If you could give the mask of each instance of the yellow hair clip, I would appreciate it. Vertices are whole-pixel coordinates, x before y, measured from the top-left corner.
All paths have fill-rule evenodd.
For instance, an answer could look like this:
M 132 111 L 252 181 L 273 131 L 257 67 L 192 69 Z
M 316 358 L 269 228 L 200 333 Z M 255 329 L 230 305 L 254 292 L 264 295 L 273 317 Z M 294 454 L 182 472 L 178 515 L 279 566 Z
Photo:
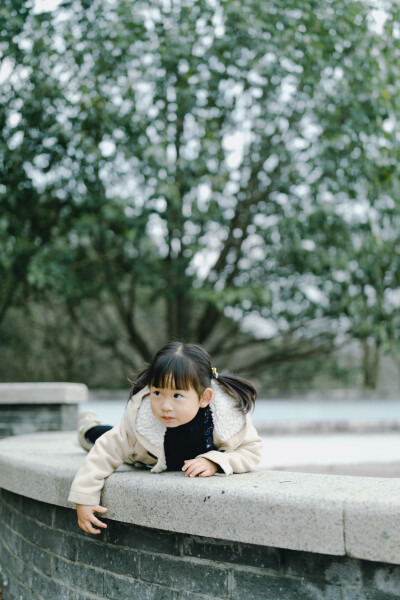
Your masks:
M 214 367 L 212 367 L 212 373 L 215 378 L 218 379 L 218 373 L 216 368 Z

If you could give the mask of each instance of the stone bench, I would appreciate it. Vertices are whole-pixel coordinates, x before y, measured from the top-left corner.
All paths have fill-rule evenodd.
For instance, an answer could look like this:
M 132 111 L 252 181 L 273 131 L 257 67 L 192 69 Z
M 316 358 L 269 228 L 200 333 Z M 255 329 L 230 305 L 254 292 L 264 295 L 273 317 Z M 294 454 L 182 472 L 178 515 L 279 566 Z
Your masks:
M 77 526 L 75 507 L 66 500 L 74 474 L 86 457 L 72 433 L 35 433 L 0 440 L 0 565 L 4 600 L 104 599 L 223 600 L 261 599 L 288 600 L 388 600 L 400 598 L 400 481 L 392 479 L 319 475 L 262 470 L 242 475 L 189 479 L 182 473 L 155 474 L 124 465 L 109 477 L 103 490 L 101 503 L 108 508 L 107 530 L 98 536 L 85 535 Z
M 88 390 L 86 385 L 70 383 L 2 383 L 0 387 L 0 438 L 16 435 L 44 431 L 72 430 L 76 427 L 78 404 L 88 401 Z

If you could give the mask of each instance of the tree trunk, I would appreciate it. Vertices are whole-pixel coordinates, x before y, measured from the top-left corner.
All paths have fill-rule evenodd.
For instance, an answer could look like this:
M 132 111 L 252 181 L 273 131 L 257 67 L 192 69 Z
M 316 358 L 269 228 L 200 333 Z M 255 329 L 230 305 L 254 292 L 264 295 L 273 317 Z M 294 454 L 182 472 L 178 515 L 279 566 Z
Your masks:
M 167 326 L 169 340 L 180 340 L 188 342 L 194 341 L 191 338 L 190 313 L 189 298 L 181 292 L 177 291 L 175 294 L 171 293 L 167 298 L 166 304 L 167 316 L 166 314 L 168 328 Z
M 362 339 L 363 359 L 362 363 L 363 371 L 363 387 L 375 390 L 377 388 L 377 384 L 379 372 L 380 360 L 380 344 L 373 337 L 367 338 L 368 337 Z

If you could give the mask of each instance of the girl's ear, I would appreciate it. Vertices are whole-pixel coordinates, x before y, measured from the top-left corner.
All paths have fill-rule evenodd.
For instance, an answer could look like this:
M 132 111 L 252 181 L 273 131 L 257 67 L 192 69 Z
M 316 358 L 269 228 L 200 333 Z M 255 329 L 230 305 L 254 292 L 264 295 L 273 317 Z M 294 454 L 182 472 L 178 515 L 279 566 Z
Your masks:
M 203 393 L 200 399 L 200 407 L 205 407 L 209 404 L 211 400 L 213 395 L 213 391 L 212 388 L 206 388 Z

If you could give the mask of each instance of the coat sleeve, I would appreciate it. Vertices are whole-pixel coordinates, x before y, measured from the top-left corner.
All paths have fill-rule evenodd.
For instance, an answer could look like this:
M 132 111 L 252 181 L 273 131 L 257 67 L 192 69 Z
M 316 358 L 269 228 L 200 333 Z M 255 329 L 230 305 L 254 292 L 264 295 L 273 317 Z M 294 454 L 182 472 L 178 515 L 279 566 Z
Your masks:
M 105 479 L 125 461 L 132 454 L 135 443 L 135 437 L 132 429 L 129 425 L 129 411 L 126 410 L 123 417 L 119 423 L 110 430 L 99 437 L 87 456 L 83 465 L 78 471 L 73 481 L 69 495 L 68 500 L 77 504 L 94 505 L 99 504 L 101 491 L 104 485 Z
M 246 433 L 243 439 L 237 447 L 228 441 L 226 449 L 224 444 L 219 450 L 213 450 L 200 455 L 208 459 L 217 464 L 225 475 L 230 475 L 234 473 L 243 473 L 254 470 L 260 462 L 262 455 L 262 449 L 263 443 L 262 439 L 258 434 L 249 417 L 246 427 Z

